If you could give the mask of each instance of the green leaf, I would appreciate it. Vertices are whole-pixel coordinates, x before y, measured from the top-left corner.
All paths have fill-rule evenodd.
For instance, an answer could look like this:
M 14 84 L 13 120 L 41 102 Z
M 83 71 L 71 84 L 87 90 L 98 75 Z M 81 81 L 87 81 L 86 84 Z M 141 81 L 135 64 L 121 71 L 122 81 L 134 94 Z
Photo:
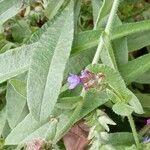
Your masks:
M 52 19 L 57 13 L 60 8 L 64 2 L 64 0 L 54 0 L 56 1 L 52 0 L 49 0 L 48 3 L 48 5 L 45 11 L 45 14 L 47 18 Z
M 90 49 L 86 51 L 82 51 L 73 55 L 71 55 L 66 66 L 65 72 L 64 75 L 64 79 L 66 79 L 67 78 L 69 73 L 72 73 L 77 74 L 81 72 L 81 70 L 83 70 L 87 65 L 91 63 L 95 53 L 95 48 L 91 48 L 93 49 Z
M 0 19 L 1 17 L 0 22 L 0 26 L 6 21 L 17 14 L 20 10 L 21 6 L 22 5 L 20 0 L 1 0 L 0 3 Z
M 128 62 L 127 64 L 123 65 L 120 67 L 120 71 L 124 79 L 128 84 L 130 83 L 139 77 L 150 69 L 150 54 L 146 54 L 138 58 Z
M 27 22 L 23 20 L 19 21 L 16 21 L 18 22 L 14 24 L 11 29 L 12 36 L 14 40 L 14 41 L 20 43 L 24 41 L 22 40 L 26 40 L 31 35 L 31 31 L 29 25 L 28 23 L 27 25 Z
M 149 27 L 150 21 L 150 20 L 145 20 L 147 21 L 142 21 L 134 23 L 128 23 L 121 25 L 112 28 L 111 35 L 110 39 L 113 40 L 118 39 L 123 37 L 127 37 L 128 41 L 128 47 L 130 47 L 129 39 L 130 40 L 134 41 L 134 39 L 137 40 L 135 39 L 137 38 L 133 38 L 129 35 L 135 36 L 138 32 L 138 36 L 136 37 L 140 37 L 140 35 L 144 35 L 143 32 L 143 31 L 147 32 L 150 31 L 150 25 Z M 95 30 L 87 31 L 79 33 L 75 36 L 75 39 L 73 45 L 72 51 L 74 52 L 86 50 L 93 47 L 97 46 L 101 32 L 104 31 L 101 29 L 99 30 Z M 141 41 L 139 41 L 134 44 L 135 45 L 141 43 Z M 143 45 L 146 46 L 146 44 Z M 149 45 L 148 43 L 147 45 Z M 141 48 L 140 46 L 139 48 Z M 83 40 L 80 40 L 81 39 Z M 129 49 L 130 51 L 130 48 Z
M 26 83 L 24 81 L 16 79 L 11 79 L 9 82 L 16 92 L 22 96 L 22 97 L 26 98 Z
M 56 17 L 54 17 L 50 20 L 46 22 L 43 26 L 34 33 L 32 35 L 28 41 L 26 42 L 29 44 L 36 42 L 38 42 L 43 34 L 47 32 L 47 30 L 49 27 L 50 26 L 54 23 L 57 18 L 59 18 L 62 13 L 63 10 L 64 12 L 64 10 L 67 6 L 70 1 L 71 0 L 67 1 L 69 0 L 65 1 L 63 7 L 61 8 L 60 9 L 56 15 L 54 16 Z
M 129 90 L 128 89 L 128 93 L 132 96 L 129 102 L 130 106 L 133 108 L 134 112 L 136 112 L 138 114 L 143 114 L 144 112 L 141 104 L 139 100 L 135 95 L 134 93 Z
M 112 146 L 124 145 L 128 146 L 134 144 L 134 141 L 133 134 L 128 132 L 118 132 L 114 133 L 110 133 L 109 136 L 109 141 L 106 143 L 110 144 L 114 145 Z
M 105 33 L 101 35 L 103 36 L 101 37 L 104 44 L 103 48 L 101 52 L 100 56 L 102 63 L 112 68 L 117 69 L 117 67 L 116 60 L 114 55 L 114 51 L 112 47 L 111 42 L 108 35 Z
M 144 73 L 134 80 L 133 82 L 144 84 L 150 84 L 150 71 L 148 71 Z
M 6 119 L 5 125 L 2 132 L 2 137 L 5 138 L 6 138 L 11 131 L 11 129 L 9 125 L 7 120 Z
M 103 23 L 106 19 L 106 18 L 108 15 L 111 9 L 113 2 L 113 1 L 108 0 L 104 0 L 102 5 L 100 9 L 99 7 L 99 10 L 97 12 L 98 15 L 95 23 L 95 27 L 93 28 L 97 29 L 105 25 L 102 25 L 105 23 Z
M 15 79 L 11 80 L 10 81 L 11 84 L 8 83 L 6 95 L 7 106 L 6 104 L 7 119 L 10 127 L 12 129 L 20 122 L 21 122 L 28 113 L 28 109 L 26 103 L 26 98 L 24 94 L 26 93 L 26 85 L 22 80 L 18 80 Z
M 136 96 L 139 100 L 144 110 L 144 114 L 140 115 L 141 116 L 146 117 L 150 117 L 150 103 L 149 98 L 150 100 L 150 94 L 149 94 L 135 93 Z
M 114 54 L 116 59 L 116 64 L 117 62 L 118 67 L 122 64 L 126 64 L 128 61 L 128 51 L 127 38 L 125 37 L 123 37 L 112 41 L 112 45 Z M 122 23 L 118 16 L 116 16 L 116 19 L 114 24 L 113 25 L 117 27 L 117 26 L 122 25 Z
M 60 110 L 55 108 L 54 114 L 53 115 L 57 116 L 58 120 L 57 129 L 55 139 L 57 141 L 62 137 L 64 133 L 66 133 L 71 126 L 76 122 L 98 107 L 102 105 L 108 101 L 108 99 L 107 95 L 103 92 L 102 92 L 95 90 L 91 90 L 93 91 L 89 91 L 85 97 L 85 100 L 80 102 L 84 103 L 81 105 L 83 106 L 77 114 L 74 119 L 73 121 L 72 119 L 74 111 L 75 110 L 68 111 Z M 9 145 L 16 145 L 20 143 L 26 143 L 26 142 L 36 138 L 41 138 L 45 139 L 46 136 L 48 131 L 50 131 L 49 128 L 51 125 L 51 121 L 46 123 L 42 124 L 35 120 L 33 116 L 30 113 L 23 121 L 16 126 L 8 136 L 5 141 L 6 143 L 4 144 Z M 54 134 L 53 132 L 48 132 L 50 133 L 52 133 L 48 135 L 50 136 Z M 64 100 L 66 99 L 67 100 L 65 97 Z M 79 106 L 80 105 L 76 106 L 79 107 Z
M 1 83 L 7 80 L 24 72 L 28 70 L 30 63 L 30 59 L 32 54 L 32 50 L 36 47 L 36 44 L 32 44 L 34 45 L 22 46 L 21 47 L 10 50 L 0 55 L 0 83 Z
M 57 141 L 62 138 L 62 137 L 74 123 L 80 120 L 84 117 L 89 113 L 98 107 L 102 105 L 108 101 L 109 100 L 106 93 L 101 91 L 95 90 L 94 89 L 89 91 L 88 91 L 85 96 L 83 100 L 83 101 L 80 102 L 80 104 L 78 104 L 76 108 L 72 114 L 73 115 L 69 115 L 67 119 L 67 117 L 66 115 L 67 120 L 66 120 L 65 124 L 64 122 L 60 122 L 58 125 L 58 128 L 54 141 Z
M 75 30 L 74 28 L 76 34 L 78 31 L 78 22 L 81 8 L 81 0 L 75 0 L 74 14 L 74 26 Z
M 129 52 L 135 51 L 140 49 L 146 46 L 150 45 L 150 39 L 149 41 L 150 35 L 150 31 L 148 30 L 149 31 L 140 32 L 132 35 L 132 34 L 128 36 L 128 48 Z
M 98 16 L 98 11 L 99 13 L 100 8 L 102 5 L 102 1 L 100 0 L 92 0 L 93 16 L 94 20 L 94 24 L 95 24 Z
M 110 85 L 108 86 L 112 88 L 110 89 L 113 89 L 115 93 L 117 93 L 120 97 L 122 101 L 128 101 L 128 100 L 130 97 L 128 93 L 127 92 L 128 89 L 127 89 L 124 81 L 120 75 L 119 72 L 118 72 L 111 68 L 105 65 L 101 64 L 96 64 L 92 65 L 92 64 L 88 66 L 87 65 L 87 69 L 96 74 L 99 73 L 103 73 L 105 77 L 104 78 L 104 83 Z
M 36 138 L 42 138 L 44 139 L 49 126 L 49 123 L 47 123 L 43 125 L 39 124 L 40 123 L 36 121 L 31 114 L 30 114 L 26 116 L 24 120 L 15 127 L 8 136 L 5 141 L 5 145 L 17 145 L 19 144 L 28 142 Z
M 122 116 L 126 116 L 131 115 L 133 111 L 132 107 L 122 102 L 118 103 L 117 103 L 113 105 L 112 110 L 117 114 Z
M 76 120 L 80 120 L 81 119 L 93 110 L 107 102 L 109 100 L 107 94 L 104 92 L 93 89 L 93 90 L 88 91 L 85 96 L 84 98 L 82 110 L 81 111 L 78 119 Z
M 74 18 L 73 14 L 74 6 L 72 1 L 69 5 L 55 21 L 47 30 L 47 31 L 41 38 L 40 43 L 37 48 L 34 52 L 32 59 L 31 65 L 29 69 L 27 88 L 27 98 L 29 109 L 32 115 L 38 120 L 40 119 L 41 121 L 47 119 L 54 108 L 55 105 L 59 94 L 63 79 L 63 75 L 65 68 L 67 62 L 70 54 L 73 38 Z
M 77 105 L 78 102 L 82 100 L 82 97 L 78 96 L 79 97 L 66 97 L 58 99 L 58 101 L 55 107 L 59 109 L 64 109 L 69 110 L 74 109 Z
M 0 137 L 2 134 L 2 132 L 4 128 L 6 121 L 6 108 L 5 107 L 1 110 L 0 111 Z

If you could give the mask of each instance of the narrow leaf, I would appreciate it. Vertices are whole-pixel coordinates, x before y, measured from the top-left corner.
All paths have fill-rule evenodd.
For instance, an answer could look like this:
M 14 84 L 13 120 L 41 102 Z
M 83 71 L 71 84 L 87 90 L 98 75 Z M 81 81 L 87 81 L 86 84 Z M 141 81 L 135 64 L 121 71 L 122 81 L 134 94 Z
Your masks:
M 21 5 L 22 5 L 20 0 L 1 0 L 0 3 L 0 19 L 1 17 L 0 22 L 0 26 L 6 21 L 10 18 L 16 15 L 19 11 L 21 7 Z
M 144 55 L 138 58 L 128 62 L 127 64 L 121 66 L 120 69 L 122 75 L 125 80 L 128 84 L 132 82 L 133 81 L 134 81 L 144 73 L 148 71 L 150 68 L 150 54 L 145 54 L 147 55 Z
M 6 121 L 7 117 L 6 119 L 6 108 L 4 107 L 0 112 L 0 137 L 2 134 L 2 132 L 4 128 Z
M 32 44 L 34 45 L 25 46 L 21 46 L 21 47 L 10 50 L 0 55 L 0 83 L 1 83 L 7 80 L 24 72 L 28 70 L 30 63 L 30 59 L 32 54 L 32 50 L 36 47 L 35 45 L 37 44 Z
M 26 99 L 25 95 L 23 95 L 21 94 L 26 92 L 25 88 L 26 89 L 24 82 L 20 80 L 14 80 L 10 81 L 12 83 L 10 84 L 8 83 L 6 95 L 7 106 L 6 104 L 7 119 L 10 127 L 12 130 L 18 123 L 24 119 L 24 118 L 28 113 L 28 109 L 26 103 Z M 17 91 L 14 87 L 18 86 L 16 85 L 20 85 L 20 87 L 17 87 Z M 18 89 L 19 88 L 21 89 Z M 23 93 L 20 93 L 21 92 Z

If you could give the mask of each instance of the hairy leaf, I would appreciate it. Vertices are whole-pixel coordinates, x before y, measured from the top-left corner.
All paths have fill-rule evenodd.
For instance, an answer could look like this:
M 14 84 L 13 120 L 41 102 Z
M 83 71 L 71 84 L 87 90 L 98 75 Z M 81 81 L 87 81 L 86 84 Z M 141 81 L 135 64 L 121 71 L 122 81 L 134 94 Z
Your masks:
M 40 119 L 41 121 L 47 119 L 54 107 L 58 97 L 62 83 L 63 79 L 63 75 L 65 68 L 67 62 L 70 54 L 73 37 L 74 20 L 73 11 L 74 7 L 72 1 L 69 5 L 55 21 L 47 30 L 47 31 L 41 38 L 40 43 L 37 48 L 34 52 L 32 59 L 31 65 L 29 69 L 27 88 L 27 98 L 29 109 L 32 115 L 38 120 Z
M 132 83 L 130 82 L 134 81 L 144 73 L 148 71 L 150 68 L 150 54 L 145 54 L 147 55 L 144 55 L 138 58 L 128 62 L 127 64 L 121 66 L 120 69 L 121 73 L 123 77 L 127 83 Z
M 6 21 L 10 18 L 16 15 L 19 11 L 21 7 L 21 5 L 22 5 L 20 0 L 1 0 L 0 3 L 0 26 Z
M 26 103 L 26 87 L 24 82 L 20 80 L 16 80 L 12 79 L 14 80 L 10 80 L 10 83 L 8 83 L 6 97 L 7 104 L 6 106 L 7 118 L 9 125 L 11 128 L 12 129 L 21 121 L 25 118 L 24 117 L 28 114 L 28 109 Z M 17 86 L 18 85 L 20 86 Z
M 2 132 L 4 128 L 6 121 L 7 117 L 6 119 L 6 108 L 5 107 L 1 110 L 0 111 L 0 135 L 2 135 Z
M 0 83 L 1 83 L 7 80 L 24 72 L 28 70 L 30 63 L 31 56 L 34 48 L 36 47 L 36 43 L 31 45 L 25 46 L 21 46 L 21 47 L 10 50 L 0 55 Z

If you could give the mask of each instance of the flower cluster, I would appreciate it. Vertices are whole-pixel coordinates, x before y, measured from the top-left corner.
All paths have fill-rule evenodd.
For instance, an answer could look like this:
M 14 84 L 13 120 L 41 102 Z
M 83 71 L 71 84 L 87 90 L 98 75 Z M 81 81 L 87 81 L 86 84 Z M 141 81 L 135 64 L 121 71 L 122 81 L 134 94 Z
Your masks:
M 82 84 L 83 84 L 83 85 L 86 91 L 87 90 L 91 88 L 96 88 L 100 86 L 103 79 L 104 79 L 104 75 L 101 73 L 95 74 L 87 70 L 82 70 L 80 75 L 70 74 L 70 76 L 68 78 L 69 89 L 74 89 L 77 85 Z

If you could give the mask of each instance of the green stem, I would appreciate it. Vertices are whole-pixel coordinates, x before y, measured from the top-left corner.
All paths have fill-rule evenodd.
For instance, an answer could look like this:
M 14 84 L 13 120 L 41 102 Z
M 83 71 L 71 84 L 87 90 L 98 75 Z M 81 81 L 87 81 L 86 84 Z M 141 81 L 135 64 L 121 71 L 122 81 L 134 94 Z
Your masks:
M 109 36 L 112 26 L 112 25 L 114 21 L 115 16 L 117 12 L 120 1 L 121 0 L 114 0 L 113 5 L 111 10 L 110 15 L 108 19 L 107 25 L 106 26 L 105 31 Z
M 120 0 L 114 0 L 112 8 L 110 12 L 110 13 L 106 27 L 104 31 L 109 37 L 110 34 L 112 25 L 115 18 L 116 12 L 117 12 Z M 92 63 L 93 64 L 94 64 L 98 63 L 100 56 L 100 54 L 103 48 L 104 44 L 103 39 L 101 34 L 98 47 L 93 60 Z
M 133 118 L 130 114 L 128 117 L 128 118 L 130 125 L 130 126 L 132 130 L 133 135 L 136 145 L 139 146 L 139 141 L 138 136 L 135 125 Z

